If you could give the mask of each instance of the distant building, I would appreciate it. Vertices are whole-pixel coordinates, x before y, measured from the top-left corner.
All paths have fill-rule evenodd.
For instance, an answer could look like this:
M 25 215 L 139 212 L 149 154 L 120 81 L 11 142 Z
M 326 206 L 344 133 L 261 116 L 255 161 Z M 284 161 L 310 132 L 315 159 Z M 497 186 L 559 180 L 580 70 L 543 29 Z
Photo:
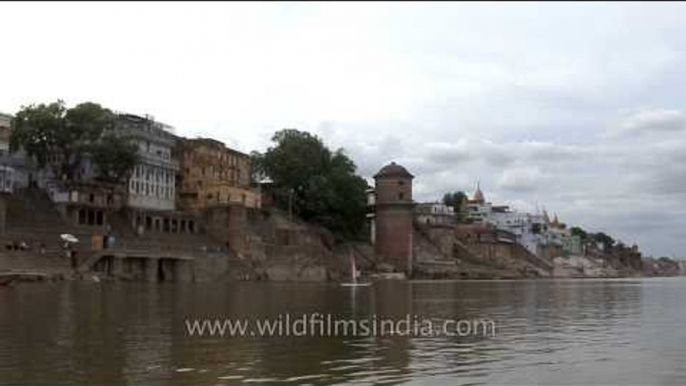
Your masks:
M 117 114 L 115 121 L 115 127 L 118 134 L 130 137 L 138 147 L 140 161 L 135 167 L 128 183 L 128 191 L 127 206 L 137 209 L 166 211 L 175 209 L 176 191 L 176 176 L 179 169 L 179 162 L 171 157 L 178 138 L 173 134 L 170 126 L 155 121 L 149 117 L 142 117 L 130 114 Z
M 10 155 L 10 141 L 12 116 L 7 114 L 0 114 L 0 190 L 7 193 L 11 193 L 18 189 L 24 188 L 28 186 L 33 178 L 35 170 L 32 160 L 27 158 L 24 151 L 20 150 Z
M 375 191 L 373 187 L 368 186 L 366 191 L 367 199 L 367 207 L 366 220 L 368 228 L 370 232 L 370 241 L 373 246 L 376 241 L 376 228 L 375 213 L 376 195 Z
M 0 113 L 0 159 L 5 160 L 9 155 L 9 148 L 10 126 L 12 117 L 8 115 Z M 12 193 L 14 188 L 14 177 L 15 169 L 3 162 L 0 166 L 0 192 Z
M 456 222 L 456 215 L 453 207 L 440 203 L 423 203 L 415 205 L 415 221 L 423 225 L 438 226 L 446 226 L 453 227 Z
M 203 209 L 215 206 L 234 204 L 240 205 L 250 208 L 261 208 L 261 194 L 250 187 L 251 163 L 250 156 L 246 154 L 227 148 L 222 142 L 210 139 L 184 139 L 179 144 L 180 165 L 181 173 L 179 195 L 179 206 L 183 209 Z
M 491 203 L 487 202 L 479 184 L 477 184 L 477 187 L 471 199 L 467 199 L 463 201 L 463 209 L 467 221 L 471 223 L 482 223 L 490 216 L 492 208 Z
M 506 238 L 513 238 L 530 252 L 539 256 L 554 254 L 577 255 L 583 254 L 583 249 L 581 241 L 578 237 L 572 236 L 570 230 L 560 222 L 556 214 L 552 221 L 545 209 L 542 214 L 534 214 L 516 211 L 511 209 L 507 206 L 498 206 L 486 201 L 485 196 L 479 185 L 478 185 L 471 199 L 467 199 L 463 204 L 463 209 L 466 214 L 466 218 L 469 223 L 490 226 L 504 233 Z M 463 237 L 475 237 L 469 233 Z
M 94 227 L 105 230 L 117 211 L 121 209 L 125 203 L 125 196 L 124 187 L 120 184 L 107 183 L 100 181 L 82 181 L 62 184 L 51 184 L 47 192 L 50 198 L 55 204 L 57 210 L 74 225 Z
M 0 154 L 5 154 L 9 152 L 9 144 L 12 116 L 6 114 L 0 113 Z
M 395 265 L 399 270 L 403 271 L 409 276 L 412 271 L 413 237 L 413 216 L 412 181 L 414 177 L 403 167 L 393 162 L 381 169 L 375 176 L 375 249 L 377 254 L 387 261 Z

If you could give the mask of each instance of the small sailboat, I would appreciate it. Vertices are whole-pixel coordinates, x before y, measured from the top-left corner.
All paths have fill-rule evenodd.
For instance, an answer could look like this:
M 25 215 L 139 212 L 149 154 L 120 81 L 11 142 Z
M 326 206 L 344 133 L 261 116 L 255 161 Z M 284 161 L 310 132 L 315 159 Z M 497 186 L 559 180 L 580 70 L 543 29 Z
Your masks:
M 369 286 L 373 283 L 369 282 L 358 282 L 358 277 L 360 276 L 360 272 L 357 269 L 355 262 L 354 256 L 350 250 L 349 254 L 351 263 L 351 282 L 347 283 L 341 283 L 342 286 L 347 287 L 364 287 Z

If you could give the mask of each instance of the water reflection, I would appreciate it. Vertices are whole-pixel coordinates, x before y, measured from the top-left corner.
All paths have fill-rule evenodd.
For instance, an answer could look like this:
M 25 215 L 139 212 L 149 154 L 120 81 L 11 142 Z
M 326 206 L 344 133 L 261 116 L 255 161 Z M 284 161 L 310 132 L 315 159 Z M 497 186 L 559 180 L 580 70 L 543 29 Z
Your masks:
M 39 284 L 0 289 L 0 384 L 275 384 L 489 384 L 686 384 L 686 334 L 682 327 L 686 319 L 686 280 L 593 280 L 457 282 L 383 282 L 367 288 L 354 289 L 332 285 L 246 283 L 226 285 L 162 285 L 111 283 L 95 284 L 73 283 Z M 187 318 L 276 318 L 282 314 L 300 315 L 314 312 L 359 320 L 372 318 L 401 320 L 409 314 L 439 322 L 449 319 L 490 319 L 496 322 L 496 336 L 374 337 L 188 337 L 183 321 Z

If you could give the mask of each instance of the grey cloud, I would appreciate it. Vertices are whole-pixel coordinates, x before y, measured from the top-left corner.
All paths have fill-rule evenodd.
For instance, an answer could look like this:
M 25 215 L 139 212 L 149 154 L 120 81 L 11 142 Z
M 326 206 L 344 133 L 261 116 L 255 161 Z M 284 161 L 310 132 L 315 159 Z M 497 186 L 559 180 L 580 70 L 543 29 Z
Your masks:
M 472 190 L 478 179 L 490 200 L 530 209 L 538 204 L 560 213 L 562 220 L 638 241 L 648 253 L 686 252 L 686 217 L 680 209 L 686 196 L 686 157 L 686 74 L 683 70 L 686 56 L 686 5 L 634 3 L 494 4 L 461 3 L 348 5 L 324 4 L 258 8 L 229 5 L 181 8 L 162 15 L 154 8 L 136 9 L 135 16 L 150 22 L 133 24 L 149 30 L 120 31 L 115 23 L 106 23 L 95 31 L 101 47 L 127 47 L 141 54 L 150 53 L 169 66 L 137 65 L 133 55 L 124 56 L 106 48 L 84 58 L 79 43 L 85 21 L 103 19 L 55 7 L 55 17 L 44 20 L 52 38 L 46 41 L 30 22 L 32 13 L 18 5 L 0 5 L 9 17 L 0 26 L 0 36 L 18 36 L 7 41 L 6 49 L 17 53 L 14 60 L 1 62 L 8 92 L 0 94 L 0 110 L 13 112 L 22 104 L 60 97 L 78 103 L 84 95 L 94 95 L 115 109 L 149 112 L 177 126 L 182 136 L 192 130 L 245 146 L 244 151 L 265 150 L 272 132 L 287 126 L 319 133 L 330 148 L 344 147 L 367 179 L 389 161 L 401 162 L 416 175 L 416 199 L 433 201 L 449 190 Z M 62 51 L 72 53 L 43 71 L 28 71 L 53 40 L 61 42 Z M 102 63 L 107 63 L 108 77 L 100 77 Z M 121 85 L 146 83 L 144 90 Z M 125 6 L 116 15 L 132 14 Z
M 516 192 L 529 192 L 537 189 L 542 184 L 545 177 L 540 168 L 536 166 L 527 166 L 523 167 L 508 168 L 502 171 L 497 182 L 499 187 Z
M 611 128 L 609 135 L 613 136 L 630 135 L 659 132 L 678 132 L 686 129 L 686 114 L 680 110 L 670 109 L 643 109 L 626 115 L 617 122 L 615 127 Z

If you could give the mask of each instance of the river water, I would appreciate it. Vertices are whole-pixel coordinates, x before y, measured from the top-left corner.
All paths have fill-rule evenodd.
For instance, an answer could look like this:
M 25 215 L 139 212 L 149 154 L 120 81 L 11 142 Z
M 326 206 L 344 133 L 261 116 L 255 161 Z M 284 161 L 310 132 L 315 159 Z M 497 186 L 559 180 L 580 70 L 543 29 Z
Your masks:
M 112 384 L 199 385 L 266 384 L 359 385 L 370 384 L 453 385 L 499 384 L 508 385 L 548 384 L 553 385 L 686 385 L 686 279 L 519 281 L 381 282 L 371 287 L 352 289 L 330 284 L 289 284 L 267 283 L 206 284 L 78 283 L 25 284 L 0 288 L 0 384 Z M 374 317 L 402 320 L 407 314 L 437 323 L 447 320 L 493 320 L 496 334 L 412 336 L 292 336 L 268 337 L 190 336 L 185 321 L 200 318 L 269 319 L 288 314 L 295 316 L 313 313 L 357 320 Z

